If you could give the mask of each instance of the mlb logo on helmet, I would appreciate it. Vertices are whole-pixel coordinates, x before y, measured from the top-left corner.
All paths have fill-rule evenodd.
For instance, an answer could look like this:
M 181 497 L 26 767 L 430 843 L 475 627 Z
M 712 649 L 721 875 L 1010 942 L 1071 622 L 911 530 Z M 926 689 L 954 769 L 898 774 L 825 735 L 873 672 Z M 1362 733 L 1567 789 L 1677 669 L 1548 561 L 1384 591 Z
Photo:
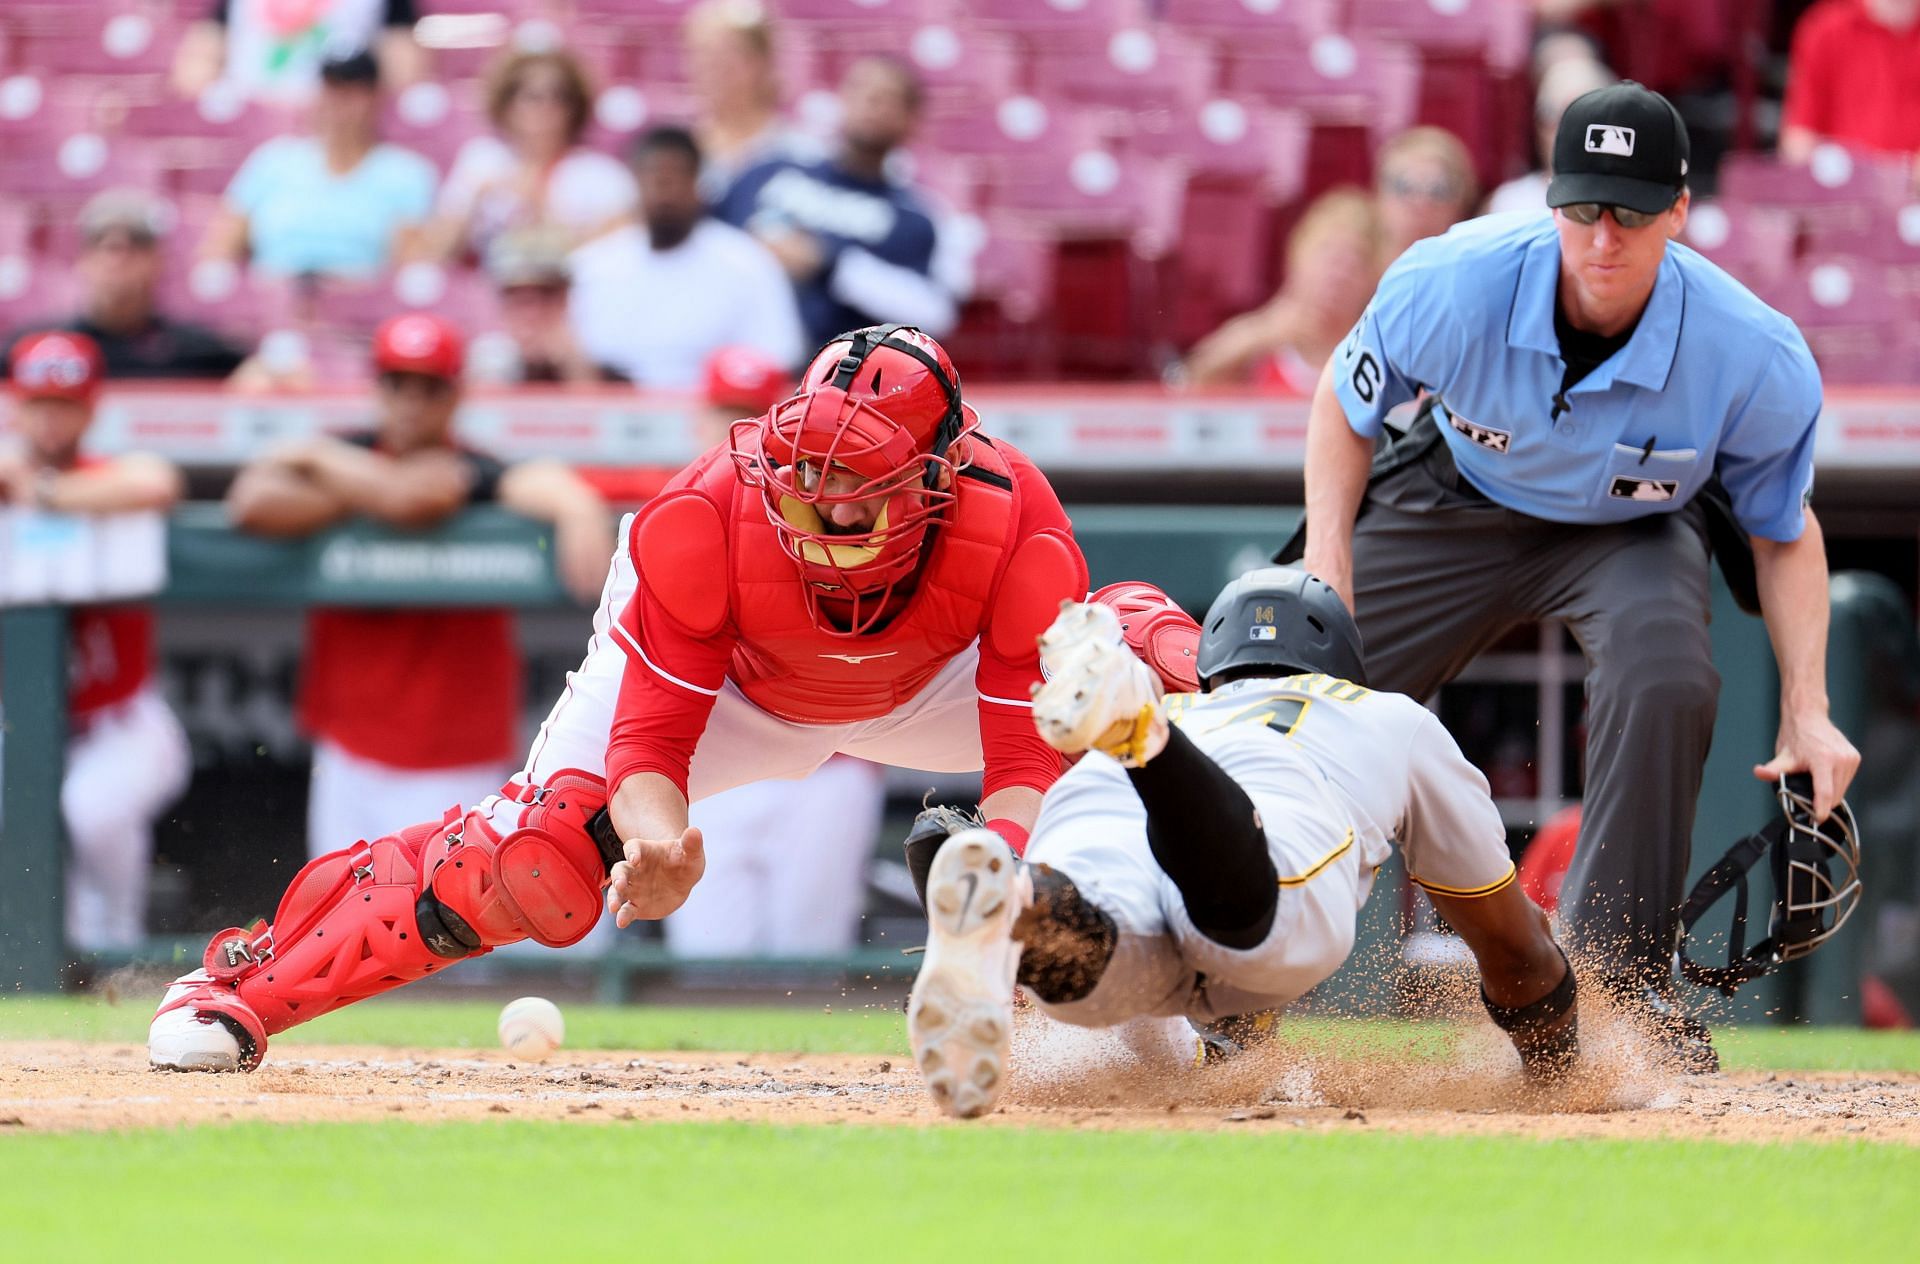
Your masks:
M 1250 627 L 1249 632 L 1250 639 L 1256 641 L 1272 641 L 1277 639 L 1277 630 L 1274 626 L 1257 624 Z
M 1635 129 L 1631 127 L 1596 123 L 1588 126 L 1585 138 L 1585 148 L 1587 152 L 1627 157 L 1633 156 L 1635 143 Z

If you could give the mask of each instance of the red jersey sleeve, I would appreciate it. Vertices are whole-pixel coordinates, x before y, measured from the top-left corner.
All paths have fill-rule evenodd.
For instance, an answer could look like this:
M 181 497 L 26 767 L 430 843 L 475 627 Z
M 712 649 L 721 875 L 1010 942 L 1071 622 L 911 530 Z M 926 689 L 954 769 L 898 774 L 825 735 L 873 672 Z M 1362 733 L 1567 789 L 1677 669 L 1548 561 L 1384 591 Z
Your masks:
M 1807 129 L 1824 136 L 1834 135 L 1834 97 L 1839 86 L 1837 75 L 1844 71 L 1845 43 L 1833 37 L 1841 33 L 1834 19 L 1842 15 L 1831 5 L 1820 5 L 1803 14 L 1791 40 L 1781 125 Z
M 610 735 L 606 764 L 610 791 L 636 773 L 654 772 L 666 777 L 686 793 L 690 761 L 724 680 L 736 638 L 731 622 L 714 635 L 698 636 L 678 624 L 650 590 L 643 570 L 639 585 L 614 628 L 627 659 Z
M 1030 460 L 1007 444 L 996 445 L 1010 467 L 1020 498 L 1019 520 L 1013 539 L 1019 542 L 988 605 L 987 625 L 982 631 L 976 681 L 984 762 L 983 797 L 1016 785 L 1044 792 L 1059 776 L 1064 767 L 1061 755 L 1041 739 L 1031 719 L 1030 692 L 1041 680 L 1036 637 L 1051 621 L 1063 600 L 1084 600 L 1088 591 L 1088 568 L 1071 534 L 1071 525 L 1050 484 Z M 1053 550 L 1045 565 L 1031 565 L 1020 554 L 1037 546 Z

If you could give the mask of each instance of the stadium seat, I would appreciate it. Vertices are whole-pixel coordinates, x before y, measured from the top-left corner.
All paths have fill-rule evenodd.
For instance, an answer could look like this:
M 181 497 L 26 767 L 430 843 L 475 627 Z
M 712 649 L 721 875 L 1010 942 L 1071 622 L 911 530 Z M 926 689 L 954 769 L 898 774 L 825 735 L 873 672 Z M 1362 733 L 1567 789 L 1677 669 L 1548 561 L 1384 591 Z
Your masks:
M 1692 203 L 1683 242 L 1754 287 L 1783 279 L 1793 263 L 1797 246 L 1798 224 L 1792 212 L 1775 207 L 1753 206 L 1727 197 L 1714 200 L 1699 200 Z
M 1105 33 L 1140 23 L 1148 17 L 1148 5 L 1138 0 L 970 0 L 967 7 L 973 21 L 981 25 L 1017 32 L 1024 37 L 1042 42 L 1062 36 Z
M 1243 43 L 1305 42 L 1318 35 L 1337 29 L 1339 23 L 1338 0 L 1161 0 L 1159 11 L 1162 20 L 1173 27 Z
M 1476 55 L 1498 71 L 1510 72 L 1524 68 L 1528 54 L 1534 15 L 1525 0 L 1348 0 L 1346 30 L 1365 33 L 1369 38 L 1409 44 L 1423 51 Z
M 1788 164 L 1769 154 L 1732 154 L 1725 158 L 1718 173 L 1721 196 L 1753 204 L 1805 208 L 1825 208 L 1871 204 L 1896 205 L 1906 200 L 1908 164 L 1854 153 L 1839 145 L 1820 145 L 1809 164 Z
M 1219 97 L 1194 107 L 1163 111 L 1138 119 L 1127 137 L 1129 148 L 1142 154 L 1175 160 L 1191 175 L 1243 180 L 1257 189 L 1269 202 L 1290 202 L 1302 194 L 1309 126 L 1300 111 L 1272 107 L 1256 100 Z
M 1132 112 L 1170 107 L 1193 107 L 1204 101 L 1213 88 L 1217 69 L 1210 51 L 1170 28 L 1131 24 L 1110 32 L 1074 36 L 1036 49 L 1032 62 L 1032 84 L 1037 94 L 1122 108 Z
M 1417 57 L 1405 47 L 1358 40 L 1339 34 L 1326 34 L 1304 45 L 1270 45 L 1233 53 L 1228 59 L 1225 86 L 1230 93 L 1256 95 L 1273 104 L 1301 109 L 1316 122 L 1364 126 L 1376 137 L 1390 136 L 1413 124 L 1418 99 L 1419 65 Z
M 1015 94 L 1020 83 L 1020 62 L 1018 52 L 1006 36 L 967 26 L 931 23 L 911 31 L 905 45 L 905 54 L 924 84 L 929 114 L 973 114 Z

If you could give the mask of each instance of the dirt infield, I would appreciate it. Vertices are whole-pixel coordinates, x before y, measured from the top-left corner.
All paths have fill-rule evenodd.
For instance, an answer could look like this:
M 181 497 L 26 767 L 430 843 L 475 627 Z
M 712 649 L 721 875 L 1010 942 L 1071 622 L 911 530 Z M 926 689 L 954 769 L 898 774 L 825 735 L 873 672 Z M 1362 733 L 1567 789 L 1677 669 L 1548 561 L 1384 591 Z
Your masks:
M 868 1055 L 662 1054 L 563 1052 L 544 1064 L 515 1064 L 504 1053 L 407 1051 L 383 1048 L 288 1046 L 252 1076 L 161 1074 L 146 1069 L 143 1049 L 127 1045 L 35 1042 L 0 1044 L 0 1132 L 170 1126 L 251 1121 L 454 1120 L 508 1117 L 608 1123 L 636 1120 L 744 1120 L 788 1124 L 878 1124 L 924 1126 L 941 1122 L 910 1063 Z M 1030 1035 L 1007 1101 L 985 1126 L 1121 1129 L 1381 1129 L 1404 1132 L 1614 1138 L 1693 1138 L 1743 1142 L 1853 1140 L 1920 1145 L 1920 1075 L 1889 1073 L 1754 1073 L 1682 1078 L 1631 1067 L 1592 1076 L 1550 1097 L 1530 1095 L 1508 1070 L 1474 1070 L 1475 1057 L 1435 1060 L 1348 1057 L 1276 1047 L 1218 1067 L 1198 1069 L 1111 1050 L 1089 1063 L 1084 1049 L 1036 1048 Z

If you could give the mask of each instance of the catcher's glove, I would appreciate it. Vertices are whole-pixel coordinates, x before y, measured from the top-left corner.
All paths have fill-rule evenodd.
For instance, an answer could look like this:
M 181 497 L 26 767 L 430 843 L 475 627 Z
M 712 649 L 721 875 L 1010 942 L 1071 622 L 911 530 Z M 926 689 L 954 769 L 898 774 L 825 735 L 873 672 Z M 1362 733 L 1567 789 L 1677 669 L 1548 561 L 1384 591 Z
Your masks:
M 927 805 L 923 804 L 923 809 L 916 817 L 904 844 L 905 858 L 916 893 L 924 910 L 926 906 L 926 884 L 932 863 L 941 845 L 954 833 L 984 826 L 985 821 L 978 813 L 944 805 Z

